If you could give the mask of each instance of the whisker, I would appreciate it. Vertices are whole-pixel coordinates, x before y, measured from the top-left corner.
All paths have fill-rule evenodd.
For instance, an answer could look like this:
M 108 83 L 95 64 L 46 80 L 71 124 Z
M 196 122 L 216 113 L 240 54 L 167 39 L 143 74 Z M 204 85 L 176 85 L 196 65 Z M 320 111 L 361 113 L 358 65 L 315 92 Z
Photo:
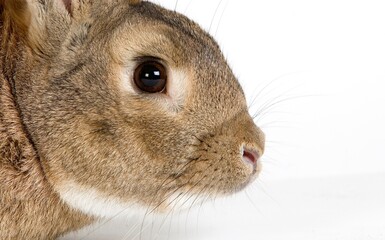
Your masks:
M 190 1 L 189 1 L 184 11 L 185 15 L 186 14 L 191 4 L 192 0 Z
M 220 1 L 216 8 L 210 24 L 208 32 L 210 32 L 212 27 L 212 25 L 214 21 L 217 14 L 218 10 L 221 5 L 223 0 L 220 0 Z
M 129 208 L 125 208 L 127 209 L 124 209 L 120 211 L 113 216 L 109 218 L 105 218 L 105 220 L 100 224 L 98 224 L 98 226 L 92 229 L 93 230 L 89 232 L 84 236 L 79 240 L 82 240 L 88 237 L 92 234 L 94 233 L 101 228 L 110 222 L 121 214 Z
M 279 162 L 276 158 L 273 158 L 269 156 L 264 155 L 262 159 L 261 158 L 261 162 L 265 164 L 266 163 L 271 163 L 275 164 Z
M 187 219 L 190 213 L 192 208 L 195 204 L 196 200 L 200 197 L 201 193 L 206 190 L 204 186 L 195 196 L 193 195 L 190 196 L 183 204 L 183 205 L 187 203 L 191 198 L 192 197 L 194 197 L 194 199 L 190 205 L 187 211 L 186 219 Z
M 123 237 L 122 239 L 124 240 L 129 239 L 130 239 L 130 236 L 134 234 L 134 232 L 138 227 L 139 229 L 139 223 L 137 223 L 132 226 L 131 227 L 126 233 Z
M 229 1 L 227 0 L 225 3 L 224 9 L 223 7 L 220 17 L 219 16 L 219 20 L 214 34 L 214 36 L 217 36 L 217 33 L 219 29 L 220 25 L 221 22 L 226 9 L 227 9 L 227 8 Z
M 271 98 L 259 106 L 257 111 L 253 114 L 253 119 L 260 115 L 264 112 L 266 112 L 266 109 L 270 107 L 270 106 L 276 102 L 281 100 L 285 98 L 285 96 L 283 95 L 278 95 L 278 96 Z
M 157 196 L 160 190 L 164 186 L 168 185 L 168 184 L 173 182 L 178 178 L 182 176 L 182 172 L 186 170 L 189 166 L 191 164 L 195 162 L 195 163 L 202 160 L 203 161 L 207 161 L 204 159 L 199 159 L 198 157 L 198 160 L 190 161 L 183 165 L 177 172 L 181 172 L 175 176 L 169 176 L 164 180 L 159 188 L 152 198 L 151 202 L 153 202 Z M 171 196 L 186 185 L 187 184 L 184 184 L 175 189 L 167 195 L 165 196 L 163 200 L 159 202 L 156 206 L 151 209 L 148 207 L 144 216 L 142 220 L 141 229 L 142 229 L 147 215 L 152 213 L 160 206 Z M 196 173 L 189 179 L 191 179 L 198 173 Z M 170 203 L 165 207 L 167 207 L 172 203 Z M 167 183 L 167 180 L 171 180 L 169 181 Z M 194 137 L 198 138 L 195 136 L 194 136 Z M 151 205 L 152 204 L 148 205 L 151 206 Z
M 271 104 L 271 102 L 273 102 L 283 97 L 287 96 L 288 93 L 289 95 L 289 93 L 294 91 L 295 89 L 299 87 L 300 86 L 297 86 L 293 87 L 287 90 L 275 97 L 271 98 L 268 100 L 263 104 L 262 104 L 260 108 L 261 108 L 265 108 L 267 106 Z M 271 91 L 275 90 L 273 89 L 267 94 L 271 94 Z M 260 109 L 259 110 L 258 112 L 262 112 L 262 110 Z
M 195 194 L 195 199 L 193 200 L 188 208 L 185 220 L 185 231 L 187 228 L 187 222 L 191 212 L 192 208 L 195 204 L 195 203 L 199 197 L 201 197 L 203 192 L 207 190 L 207 186 L 203 187 L 202 188 L 199 192 Z M 207 194 L 205 199 L 203 200 L 205 201 L 201 201 L 199 210 L 201 208 L 203 204 L 208 198 L 208 195 L 210 194 Z M 192 195 L 181 205 L 185 205 L 193 195 Z M 198 222 L 199 214 L 198 212 L 197 218 L 197 222 L 196 223 L 198 227 Z M 212 166 L 211 164 L 210 168 Z
M 148 228 L 150 224 L 146 224 L 148 225 L 143 226 L 145 225 L 141 225 L 140 232 L 136 234 L 136 235 L 132 237 L 134 239 L 138 237 L 139 237 L 140 240 L 142 239 L 142 235 L 143 231 L 147 229 Z
M 269 129 L 290 129 L 299 130 L 300 128 L 301 127 L 297 124 L 294 124 L 294 122 L 286 121 L 270 121 L 272 122 L 268 122 L 260 124 L 259 123 L 259 128 L 263 130 L 265 132 Z M 270 112 L 270 114 L 274 114 L 272 113 Z M 262 122 L 264 121 L 259 121 Z M 263 117 L 262 119 L 264 119 Z
M 192 186 L 184 193 L 183 194 L 179 194 L 176 199 L 175 199 L 168 204 L 167 207 L 171 205 L 175 200 L 179 198 L 178 202 L 179 201 L 181 200 L 180 196 L 186 196 L 186 195 L 191 193 L 195 188 L 199 184 L 208 176 L 206 175 L 205 175 L 201 178 Z M 182 203 L 181 207 L 193 197 L 195 195 L 191 195 Z M 189 179 L 191 180 L 195 175 L 195 174 Z M 175 208 L 176 206 L 176 204 L 173 204 L 175 205 L 171 208 Z M 176 203 L 178 203 L 177 201 Z
M 159 191 L 173 182 L 178 178 L 182 176 L 184 171 L 189 168 L 192 163 L 200 161 L 207 161 L 204 159 L 196 158 L 185 163 L 177 170 L 175 174 L 166 177 L 162 182 L 153 197 L 148 206 L 140 224 L 139 223 L 131 227 L 127 233 L 125 234 L 123 239 L 138 239 L 136 238 L 142 239 L 143 237 L 142 233 L 151 227 L 151 239 L 153 238 L 154 226 L 154 220 L 150 223 L 146 223 L 146 219 L 149 215 L 154 213 L 156 209 L 167 201 L 167 199 L 178 191 L 186 186 L 187 184 L 197 173 L 193 174 L 187 182 L 186 184 L 182 184 L 172 191 L 166 195 L 162 201 L 155 206 L 152 206 L 151 202 L 154 202 L 157 197 L 158 197 Z M 168 203 L 166 207 L 170 206 L 171 204 L 175 203 L 171 210 L 159 227 L 159 231 L 162 229 L 169 216 L 174 213 L 176 208 L 176 204 L 183 199 L 181 194 L 174 199 Z M 84 239 L 94 233 L 102 227 L 117 217 L 126 210 L 127 210 L 131 207 L 126 208 L 128 209 L 124 209 L 112 217 L 107 219 L 91 231 L 86 234 L 82 239 Z M 182 194 L 184 195 L 188 195 L 201 182 L 208 176 L 205 175 L 200 179 L 187 191 Z M 186 204 L 194 195 L 191 195 L 182 205 L 182 206 Z M 193 202 L 194 202 L 198 199 L 198 195 Z M 92 132 L 96 132 L 100 130 L 96 130 Z M 138 229 L 138 233 L 134 234 Z
M 174 212 L 176 211 L 172 210 L 171 209 L 170 222 L 168 229 L 168 240 L 170 237 L 171 233 L 172 219 L 174 215 Z
M 174 6 L 174 11 L 178 10 L 177 9 L 178 4 L 178 0 L 176 0 L 175 7 Z
M 206 194 L 206 195 L 203 201 L 201 201 L 198 211 L 198 213 L 196 219 L 196 226 L 198 226 L 200 216 L 201 212 L 202 207 L 203 209 L 203 204 L 208 202 L 210 198 L 211 199 L 214 199 L 215 201 L 216 195 L 216 190 L 215 193 L 210 194 Z
M 257 211 L 263 216 L 265 216 L 263 212 L 259 209 L 252 199 L 248 193 L 247 188 L 244 192 L 247 198 L 252 205 L 255 209 Z
M 274 99 L 274 102 L 270 102 L 269 105 L 267 105 L 261 108 L 258 112 L 253 115 L 253 119 L 256 119 L 256 121 L 261 121 L 262 117 L 266 115 L 268 112 L 268 110 L 270 110 L 274 108 L 276 106 L 281 103 L 299 99 L 304 98 L 312 97 L 315 95 L 304 95 L 300 96 L 290 96 L 283 98 L 280 96 Z M 280 99 L 279 99 L 280 97 L 282 98 Z
M 291 72 L 293 73 L 289 73 L 283 74 L 275 78 L 268 82 L 265 86 L 261 88 L 258 92 L 253 98 L 250 104 L 249 103 L 249 107 L 250 109 L 253 105 L 256 99 L 257 99 L 262 96 L 262 93 L 269 87 L 274 83 L 283 78 L 290 75 L 299 73 L 301 72 Z M 255 87 L 258 88 L 260 87 Z
M 182 176 L 182 174 L 178 174 L 175 178 L 175 176 L 168 176 L 164 179 L 159 187 L 155 193 L 148 206 L 141 222 L 141 226 L 140 235 L 144 229 L 144 225 L 146 217 L 150 214 L 154 213 L 156 209 L 157 208 L 167 200 L 167 198 L 173 194 L 181 188 L 178 188 L 174 190 L 174 191 L 167 196 L 166 197 L 163 201 L 156 206 L 151 209 L 151 205 L 155 200 L 158 195 L 159 192 L 163 187 L 168 185 L 173 182 L 181 176 Z M 176 172 L 182 172 L 190 165 L 192 161 L 190 161 L 188 162 L 180 167 L 180 169 Z M 185 185 L 181 186 L 182 187 Z M 141 234 L 140 237 L 141 239 Z
M 193 206 L 195 206 L 195 203 L 197 199 L 201 197 L 201 193 L 204 191 L 206 191 L 205 187 L 204 189 L 203 187 L 200 192 L 197 194 L 196 194 L 194 199 L 191 203 L 187 210 L 186 216 L 185 219 L 185 229 L 187 228 L 187 224 L 188 220 L 189 217 Z
M 184 193 L 178 194 L 179 195 L 172 200 L 166 205 L 166 208 L 173 204 L 173 205 L 169 212 L 165 217 L 160 226 L 158 230 L 159 232 L 163 228 L 166 221 L 169 216 L 174 212 L 176 207 L 178 203 L 182 198 L 180 197 L 189 194 L 203 179 L 207 177 L 205 174 L 204 176 L 195 183 L 189 190 Z M 186 201 L 191 198 L 191 196 L 195 196 L 193 195 L 192 194 Z M 164 201 L 168 199 L 168 197 L 164 199 Z M 194 176 L 193 176 L 189 179 L 191 180 Z M 182 203 L 182 205 L 180 206 L 182 206 L 186 203 Z M 171 196 L 173 195 L 172 193 Z
M 263 182 L 259 177 L 256 182 L 257 182 L 258 185 L 259 183 L 259 189 L 271 200 L 278 205 L 279 205 L 279 204 L 275 198 L 274 198 L 269 194 L 264 186 Z
M 168 185 L 173 182 L 181 176 L 183 175 L 181 174 L 180 174 L 176 176 L 178 177 L 172 176 L 167 176 L 161 184 L 151 200 L 149 205 L 147 208 L 142 220 L 140 229 L 141 229 L 139 234 L 140 234 L 139 238 L 141 239 L 141 234 L 143 231 L 145 227 L 144 226 L 145 220 L 148 215 L 154 213 L 156 209 L 166 201 L 168 197 L 169 197 L 177 191 L 182 187 L 184 187 L 184 185 L 183 185 L 176 189 L 167 196 L 166 196 L 164 200 L 160 202 L 157 206 L 154 207 L 150 210 L 151 203 L 155 201 L 156 197 L 157 197 L 159 192 L 163 187 Z M 182 172 L 194 161 L 190 161 L 188 162 L 180 167 L 180 169 L 176 172 L 182 171 Z
M 160 206 L 171 196 L 181 188 L 185 185 L 183 185 L 177 188 L 166 196 L 163 200 L 154 207 L 153 206 L 151 210 L 151 204 L 148 206 L 142 220 L 140 234 L 140 240 L 142 235 L 142 232 L 144 229 L 145 220 L 148 215 L 151 214 L 155 213 L 155 210 Z M 154 195 L 154 196 L 151 202 L 154 202 L 156 197 L 157 196 L 159 191 L 160 191 L 161 187 L 160 187 Z M 170 179 L 170 177 L 169 177 L 165 179 Z M 170 184 L 172 182 L 171 180 Z

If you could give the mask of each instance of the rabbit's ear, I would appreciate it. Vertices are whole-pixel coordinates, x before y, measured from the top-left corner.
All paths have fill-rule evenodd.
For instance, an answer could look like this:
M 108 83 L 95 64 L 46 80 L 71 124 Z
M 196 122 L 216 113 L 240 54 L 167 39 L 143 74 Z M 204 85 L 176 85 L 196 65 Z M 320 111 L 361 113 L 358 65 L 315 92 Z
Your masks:
M 1 8 L 5 9 L 5 12 L 21 30 L 26 30 L 30 28 L 34 24 L 38 25 L 43 26 L 44 21 L 47 17 L 47 14 L 51 11 L 55 11 L 58 13 L 70 15 L 72 14 L 73 2 L 78 0 L 0 0 Z
M 23 0 L 0 0 L 0 5 L 1 13 L 2 17 L 10 18 L 14 24 L 18 27 L 18 30 L 23 30 L 24 33 L 28 28 L 28 23 L 30 19 L 31 16 L 29 11 L 27 2 Z
M 71 14 L 72 14 L 72 0 L 62 0 L 63 3 L 67 11 Z
M 3 12 L 2 15 L 11 20 L 18 34 L 22 34 L 23 35 L 22 39 L 36 52 L 42 52 L 43 47 L 48 50 L 47 48 L 56 44 L 47 44 L 47 42 L 53 43 L 62 41 L 61 40 L 63 33 L 68 32 L 70 27 L 73 22 L 83 19 L 89 16 L 88 13 L 92 0 L 0 0 L 0 6 Z

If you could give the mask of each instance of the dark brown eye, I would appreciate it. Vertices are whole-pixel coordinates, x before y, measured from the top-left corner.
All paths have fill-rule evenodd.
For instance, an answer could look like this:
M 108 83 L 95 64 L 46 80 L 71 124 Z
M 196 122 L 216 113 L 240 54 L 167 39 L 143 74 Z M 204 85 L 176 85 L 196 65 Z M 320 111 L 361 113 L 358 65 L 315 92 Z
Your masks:
M 167 73 L 165 67 L 161 64 L 157 62 L 153 61 L 149 61 L 141 64 L 135 69 L 134 77 L 134 81 L 137 87 L 141 90 L 150 93 L 162 92 L 165 88 L 167 80 Z

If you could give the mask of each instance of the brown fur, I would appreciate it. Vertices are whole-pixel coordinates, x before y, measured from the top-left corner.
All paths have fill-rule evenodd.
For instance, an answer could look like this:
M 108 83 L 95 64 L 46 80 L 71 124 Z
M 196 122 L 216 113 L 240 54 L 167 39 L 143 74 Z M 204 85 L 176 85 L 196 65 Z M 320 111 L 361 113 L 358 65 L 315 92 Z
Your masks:
M 174 193 L 213 196 L 232 193 L 241 189 L 254 179 L 259 170 L 250 172 L 241 159 L 240 147 L 244 145 L 263 154 L 264 135 L 254 124 L 248 113 L 243 93 L 214 40 L 194 23 L 182 16 L 147 2 L 118 0 L 105 2 L 78 0 L 69 1 L 1 0 L 0 103 L 0 239 L 53 239 L 66 232 L 80 228 L 92 222 L 95 217 L 75 209 L 61 199 L 64 189 L 73 183 L 84 189 L 94 189 L 104 197 L 166 211 L 170 205 L 164 200 Z M 164 104 L 169 98 L 168 94 L 132 94 L 121 90 L 121 72 L 130 68 L 130 63 L 143 56 L 150 56 L 162 59 L 171 70 L 182 72 L 186 79 L 185 93 L 181 99 L 175 100 L 175 107 L 169 108 Z

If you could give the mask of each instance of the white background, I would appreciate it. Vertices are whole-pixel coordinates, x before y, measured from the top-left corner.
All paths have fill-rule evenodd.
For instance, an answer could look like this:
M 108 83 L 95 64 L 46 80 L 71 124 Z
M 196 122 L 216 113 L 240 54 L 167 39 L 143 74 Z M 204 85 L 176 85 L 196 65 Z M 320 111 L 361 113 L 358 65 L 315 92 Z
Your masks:
M 257 112 L 266 102 L 294 97 L 294 99 L 278 103 L 273 109 L 269 109 L 263 119 L 258 123 L 266 133 L 269 142 L 265 162 L 265 179 L 352 173 L 385 172 L 385 4 L 384 0 L 326 0 L 320 1 L 298 0 L 240 1 L 230 0 L 216 1 L 193 0 L 178 0 L 177 10 L 197 21 L 206 29 L 211 28 L 210 33 L 216 37 L 236 74 L 243 85 L 249 102 L 264 87 L 271 83 L 254 102 L 251 113 Z M 176 0 L 171 1 L 157 1 L 169 8 L 175 9 Z
M 86 239 L 140 239 L 187 239 L 283 239 L 287 240 L 332 239 L 360 240 L 364 239 L 385 240 L 385 2 L 381 0 L 325 0 L 321 1 L 301 0 L 259 0 L 255 1 L 217 0 L 178 0 L 157 1 L 166 7 L 186 14 L 215 36 L 230 64 L 243 86 L 253 115 L 263 108 L 267 109 L 255 119 L 267 135 L 266 153 L 263 158 L 264 170 L 259 180 L 243 193 L 175 216 L 167 216 L 156 220 L 152 215 L 129 220 L 115 220 L 67 237 L 69 239 L 87 235 Z M 133 223 L 144 222 L 140 227 Z

